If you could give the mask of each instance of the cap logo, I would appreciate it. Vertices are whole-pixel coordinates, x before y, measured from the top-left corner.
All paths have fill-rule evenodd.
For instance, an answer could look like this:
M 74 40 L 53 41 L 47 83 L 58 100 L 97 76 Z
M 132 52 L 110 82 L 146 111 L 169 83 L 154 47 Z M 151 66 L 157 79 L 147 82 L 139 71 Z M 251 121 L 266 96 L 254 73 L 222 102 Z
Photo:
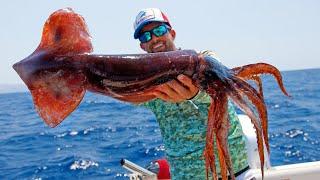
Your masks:
M 155 16 L 154 13 L 147 14 L 147 12 L 143 11 L 141 11 L 137 16 L 136 21 L 136 25 L 137 25 L 144 21 L 148 19 L 152 19 L 156 17 Z

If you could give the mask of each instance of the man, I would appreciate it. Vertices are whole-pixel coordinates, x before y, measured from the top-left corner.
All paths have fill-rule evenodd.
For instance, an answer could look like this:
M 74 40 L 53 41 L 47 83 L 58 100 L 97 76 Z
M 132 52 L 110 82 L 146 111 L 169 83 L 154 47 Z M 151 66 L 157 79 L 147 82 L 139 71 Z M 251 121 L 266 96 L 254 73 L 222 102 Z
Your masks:
M 191 79 L 183 75 L 179 75 L 176 79 L 159 86 L 152 94 L 149 101 L 143 104 L 152 110 L 157 118 L 165 146 L 166 151 L 166 155 L 170 165 L 171 179 L 205 179 L 206 175 L 205 164 L 203 154 L 206 141 L 206 133 L 208 113 L 208 108 L 210 104 L 210 98 L 205 92 L 199 92 L 198 88 L 194 86 Z M 174 42 L 176 34 L 169 21 L 166 15 L 157 8 L 148 8 L 140 11 L 134 23 L 134 38 L 140 40 L 140 47 L 148 53 L 172 51 L 178 50 Z M 230 102 L 228 108 L 230 123 L 230 128 L 228 136 L 229 149 L 232 159 L 234 172 L 238 175 L 247 170 L 248 166 L 245 144 L 241 127 L 233 106 Z M 213 57 L 213 53 L 209 51 L 204 51 L 203 54 Z M 220 168 L 217 163 L 217 171 L 220 172 Z

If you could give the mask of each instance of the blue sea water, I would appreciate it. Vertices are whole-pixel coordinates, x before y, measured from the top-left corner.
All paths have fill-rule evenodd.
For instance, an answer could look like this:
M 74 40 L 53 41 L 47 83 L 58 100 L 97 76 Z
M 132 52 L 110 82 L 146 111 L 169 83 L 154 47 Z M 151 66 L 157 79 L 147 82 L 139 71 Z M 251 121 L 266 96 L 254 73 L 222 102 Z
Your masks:
M 104 96 L 87 93 L 79 107 L 61 124 L 55 128 L 48 128 L 35 112 L 30 94 L 26 92 L 22 93 L 12 93 L 0 94 L 0 179 L 127 179 L 127 171 L 122 168 L 119 162 L 122 157 L 145 167 L 152 160 L 164 157 L 164 150 L 159 129 L 153 114 L 145 108 L 124 103 Z M 320 146 L 319 142 L 320 134 L 320 110 L 320 69 L 310 69 L 312 70 L 291 71 L 283 72 L 284 83 L 292 98 L 285 97 L 280 91 L 274 79 L 267 77 L 263 78 L 265 95 L 269 116 L 269 132 L 271 151 L 271 159 L 272 165 L 280 165 L 320 160 Z

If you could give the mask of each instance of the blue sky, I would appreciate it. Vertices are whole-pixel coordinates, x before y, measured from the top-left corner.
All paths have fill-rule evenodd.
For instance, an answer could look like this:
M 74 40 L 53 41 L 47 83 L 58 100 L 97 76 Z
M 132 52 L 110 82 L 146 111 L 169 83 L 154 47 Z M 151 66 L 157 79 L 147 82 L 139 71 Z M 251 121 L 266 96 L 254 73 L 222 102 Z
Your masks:
M 314 0 L 263 0 L 259 1 L 247 0 L 220 1 L 208 0 L 200 0 L 194 1 L 190 0 L 178 1 L 160 0 L 156 1 L 144 0 L 135 1 L 129 0 L 108 1 L 82 0 L 73 1 L 69 0 L 63 1 L 12 0 L 1 2 L 0 20 L 1 24 L 0 33 L 0 84 L 18 84 L 22 82 L 11 66 L 16 62 L 31 54 L 39 44 L 43 24 L 50 14 L 56 10 L 66 7 L 71 7 L 85 18 L 93 40 L 94 53 L 105 54 L 143 53 L 137 41 L 133 39 L 133 20 L 140 9 L 150 7 L 158 7 L 166 13 L 177 33 L 176 42 L 177 46 L 186 49 L 202 50 L 207 49 L 215 51 L 226 66 L 233 67 L 262 61 L 276 66 L 281 70 L 289 70 L 315 68 L 320 68 L 320 1 Z

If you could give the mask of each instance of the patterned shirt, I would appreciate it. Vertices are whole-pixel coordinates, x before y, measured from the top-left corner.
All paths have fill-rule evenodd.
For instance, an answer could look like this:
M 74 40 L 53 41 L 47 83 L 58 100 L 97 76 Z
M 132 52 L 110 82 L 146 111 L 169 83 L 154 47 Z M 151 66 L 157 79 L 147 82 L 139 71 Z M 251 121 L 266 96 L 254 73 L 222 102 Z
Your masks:
M 210 103 L 210 96 L 204 92 L 200 92 L 190 101 L 184 101 L 180 103 L 172 103 L 163 101 L 158 98 L 142 104 L 153 111 L 159 124 L 160 129 L 163 139 L 166 151 L 166 155 L 170 165 L 171 179 L 206 179 L 205 161 L 204 159 L 203 152 L 206 142 L 206 134 L 207 126 L 208 110 Z M 228 110 L 230 122 L 230 127 L 228 135 L 229 150 L 231 157 L 235 173 L 247 167 L 248 165 L 247 157 L 242 129 L 233 105 L 228 101 Z M 218 161 L 218 156 L 216 159 L 217 172 L 220 173 L 220 167 Z M 210 51 L 206 51 L 202 54 L 212 55 Z

